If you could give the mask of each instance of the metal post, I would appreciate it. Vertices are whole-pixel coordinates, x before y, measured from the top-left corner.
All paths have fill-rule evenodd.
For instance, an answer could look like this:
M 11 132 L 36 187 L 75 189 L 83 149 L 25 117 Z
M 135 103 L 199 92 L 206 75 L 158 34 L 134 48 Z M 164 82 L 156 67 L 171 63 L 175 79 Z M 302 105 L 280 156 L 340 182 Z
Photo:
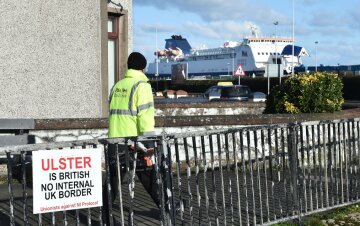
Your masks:
M 234 76 L 234 72 L 235 68 L 234 69 L 235 61 L 234 63 L 235 59 L 235 49 L 232 49 L 232 76 Z
M 269 95 L 270 91 L 270 84 L 269 69 L 269 64 L 267 64 L 267 80 L 268 90 L 267 94 Z
M 294 75 L 294 45 L 295 39 L 294 41 L 295 31 L 295 9 L 294 11 L 295 5 L 294 0 L 292 2 L 292 15 L 293 13 L 292 18 L 293 16 L 292 21 L 293 19 L 292 26 L 292 68 L 291 72 L 293 72 L 290 74 Z
M 281 87 L 281 80 L 280 71 L 278 65 L 278 59 L 277 44 L 277 26 L 279 23 L 277 20 L 275 23 L 274 21 L 275 29 L 275 43 L 274 41 L 275 45 L 275 63 L 277 67 L 277 72 L 279 80 L 279 84 Z
M 13 185 L 12 179 L 13 175 L 12 172 L 13 164 L 13 160 L 11 156 L 10 152 L 6 152 L 7 159 L 8 183 L 9 200 L 10 206 L 10 211 L 9 209 L 10 215 L 10 224 L 11 226 L 15 226 L 15 222 L 14 207 L 14 202 Z
M 166 211 L 164 213 L 165 220 L 164 218 L 164 225 L 169 226 L 175 225 L 175 205 L 173 197 L 173 192 L 172 179 L 171 172 L 172 174 L 171 168 L 172 160 L 171 162 L 170 146 L 168 142 L 168 138 L 167 140 L 164 134 L 161 138 L 161 147 L 157 150 L 160 150 L 159 157 L 161 168 L 161 175 L 162 173 L 160 180 L 166 180 L 162 183 L 164 187 L 159 189 L 163 189 L 164 193 L 163 191 L 162 211 Z
M 315 41 L 315 72 L 317 72 L 317 47 L 318 41 Z
M 297 141 L 296 136 L 298 127 L 296 125 L 292 125 L 289 129 L 288 140 L 288 145 L 289 159 L 290 163 L 289 164 L 290 168 L 290 172 L 291 178 L 290 177 L 291 183 L 291 191 L 293 195 L 293 202 L 294 204 L 293 209 L 294 207 L 293 212 L 297 213 L 299 218 L 299 222 L 301 219 L 301 213 L 299 207 L 299 198 L 298 194 L 299 190 L 298 181 L 298 162 Z

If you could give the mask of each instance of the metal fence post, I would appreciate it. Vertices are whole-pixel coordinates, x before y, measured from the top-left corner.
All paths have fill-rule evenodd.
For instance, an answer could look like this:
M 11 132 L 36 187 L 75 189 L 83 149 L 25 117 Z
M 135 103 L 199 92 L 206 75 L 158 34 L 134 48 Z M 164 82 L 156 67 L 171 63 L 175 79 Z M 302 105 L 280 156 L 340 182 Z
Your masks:
M 171 175 L 171 163 L 172 165 L 171 158 L 170 147 L 168 142 L 168 138 L 167 136 L 163 134 L 160 139 L 161 139 L 160 142 L 161 146 L 159 150 L 160 150 L 161 154 L 160 156 L 161 162 L 160 172 L 161 176 L 160 180 L 163 180 L 163 188 L 164 194 L 163 198 L 164 198 L 163 202 L 165 205 L 161 207 L 161 211 L 165 211 L 163 213 L 164 218 L 164 222 L 162 222 L 164 225 L 169 226 L 175 225 L 175 206 L 173 198 L 172 178 Z
M 289 127 L 288 141 L 289 163 L 291 179 L 291 187 L 293 198 L 294 207 L 293 205 L 293 212 L 298 215 L 299 223 L 301 220 L 301 214 L 299 206 L 299 195 L 298 193 L 300 188 L 298 183 L 299 179 L 298 168 L 298 160 L 297 137 L 297 133 L 299 126 L 295 124 L 294 124 Z
M 13 174 L 12 176 L 13 161 L 10 152 L 6 152 L 7 160 L 8 180 L 9 201 L 10 203 L 10 224 L 11 226 L 15 226 L 15 222 L 14 207 L 14 201 L 13 188 L 13 184 L 12 180 Z

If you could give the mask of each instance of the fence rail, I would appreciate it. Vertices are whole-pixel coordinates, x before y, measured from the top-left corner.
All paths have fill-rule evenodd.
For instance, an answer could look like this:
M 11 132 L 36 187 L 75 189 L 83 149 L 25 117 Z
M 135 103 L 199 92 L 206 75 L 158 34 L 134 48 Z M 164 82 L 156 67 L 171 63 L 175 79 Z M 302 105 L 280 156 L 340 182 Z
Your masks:
M 131 161 L 138 158 L 137 153 L 120 147 L 129 147 L 126 139 L 106 139 L 59 143 L 26 145 L 7 147 L 1 147 L 0 152 L 6 152 L 8 160 L 8 201 L 10 208 L 7 214 L 10 224 L 21 223 L 26 225 L 39 224 L 70 224 L 83 225 L 102 224 L 104 216 L 110 216 L 110 226 L 116 221 L 122 225 L 141 225 L 146 221 L 148 225 L 254 225 L 258 224 L 265 225 L 305 216 L 312 213 L 331 209 L 360 201 L 360 121 L 356 119 L 245 127 L 233 129 L 166 135 L 150 138 L 139 138 L 134 142 L 152 142 L 155 149 L 156 163 L 152 169 L 156 189 L 155 193 L 143 188 L 136 177 L 140 178 L 145 187 L 141 174 L 146 171 L 139 161 Z M 102 146 L 104 150 L 104 177 L 108 184 L 103 191 L 107 194 L 108 209 L 100 208 L 60 212 L 35 216 L 30 213 L 31 207 L 32 191 L 29 187 L 29 167 L 31 163 L 31 152 L 44 149 L 68 148 L 85 147 L 90 146 Z M 18 178 L 21 183 L 20 189 L 14 190 L 14 165 L 21 168 Z M 111 170 L 114 166 L 118 184 L 110 183 Z M 116 186 L 119 194 L 113 201 L 111 194 Z M 13 163 L 20 153 L 19 163 Z M 115 143 L 115 149 L 108 148 Z M 14 195 L 14 191 L 23 194 Z M 115 158 L 109 158 L 114 153 Z M 127 180 L 122 179 L 126 174 Z

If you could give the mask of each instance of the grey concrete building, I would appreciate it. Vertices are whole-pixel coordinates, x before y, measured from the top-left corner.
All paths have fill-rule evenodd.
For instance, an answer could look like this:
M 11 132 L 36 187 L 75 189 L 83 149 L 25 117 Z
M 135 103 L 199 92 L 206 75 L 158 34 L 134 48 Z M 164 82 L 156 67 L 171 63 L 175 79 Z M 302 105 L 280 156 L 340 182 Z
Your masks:
M 115 81 L 119 79 L 126 68 L 126 58 L 132 47 L 132 27 L 131 22 L 132 0 L 96 0 L 92 1 L 84 0 L 70 1 L 52 0 L 46 1 L 38 0 L 17 2 L 8 0 L 1 0 L 0 5 L 0 118 L 35 118 L 39 119 L 50 118 L 96 118 L 107 117 L 109 89 Z

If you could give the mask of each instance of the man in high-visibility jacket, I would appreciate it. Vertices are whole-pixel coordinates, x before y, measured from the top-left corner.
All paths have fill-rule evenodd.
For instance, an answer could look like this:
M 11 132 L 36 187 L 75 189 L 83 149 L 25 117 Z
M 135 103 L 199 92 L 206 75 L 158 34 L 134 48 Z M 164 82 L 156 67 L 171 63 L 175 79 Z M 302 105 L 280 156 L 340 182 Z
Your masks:
M 151 87 L 147 82 L 148 78 L 145 76 L 144 71 L 147 62 L 144 56 L 138 52 L 134 52 L 129 55 L 128 62 L 128 70 L 125 74 L 125 78 L 116 83 L 112 90 L 110 98 L 109 134 L 108 134 L 109 138 L 116 137 L 124 137 L 135 136 L 150 135 L 154 135 L 154 105 Z
M 109 99 L 110 104 L 109 115 L 109 125 L 108 138 L 121 137 L 130 137 L 154 135 L 154 104 L 151 86 L 148 82 L 148 79 L 144 73 L 147 62 L 145 58 L 141 53 L 134 52 L 129 55 L 127 63 L 128 69 L 123 79 L 118 82 L 113 86 Z M 158 187 L 156 183 L 156 175 L 154 163 L 151 159 L 153 152 L 151 142 L 144 145 L 137 145 L 137 149 L 142 146 L 139 156 L 144 156 L 137 162 L 145 161 L 148 169 L 136 173 L 139 179 L 156 204 L 159 205 L 158 191 Z M 110 181 L 112 193 L 112 201 L 116 198 L 118 191 L 118 178 L 116 174 L 116 164 L 115 145 L 109 144 L 109 157 Z M 107 213 L 108 209 L 108 203 L 107 191 L 103 190 L 103 202 L 104 209 L 103 209 L 105 225 L 109 224 L 109 217 Z M 121 169 L 125 169 L 125 157 L 124 152 L 129 149 L 123 147 L 119 154 Z M 123 181 L 124 175 L 124 170 L 121 170 L 121 178 Z M 105 181 L 104 189 L 108 188 Z M 131 160 L 136 162 L 136 159 Z

